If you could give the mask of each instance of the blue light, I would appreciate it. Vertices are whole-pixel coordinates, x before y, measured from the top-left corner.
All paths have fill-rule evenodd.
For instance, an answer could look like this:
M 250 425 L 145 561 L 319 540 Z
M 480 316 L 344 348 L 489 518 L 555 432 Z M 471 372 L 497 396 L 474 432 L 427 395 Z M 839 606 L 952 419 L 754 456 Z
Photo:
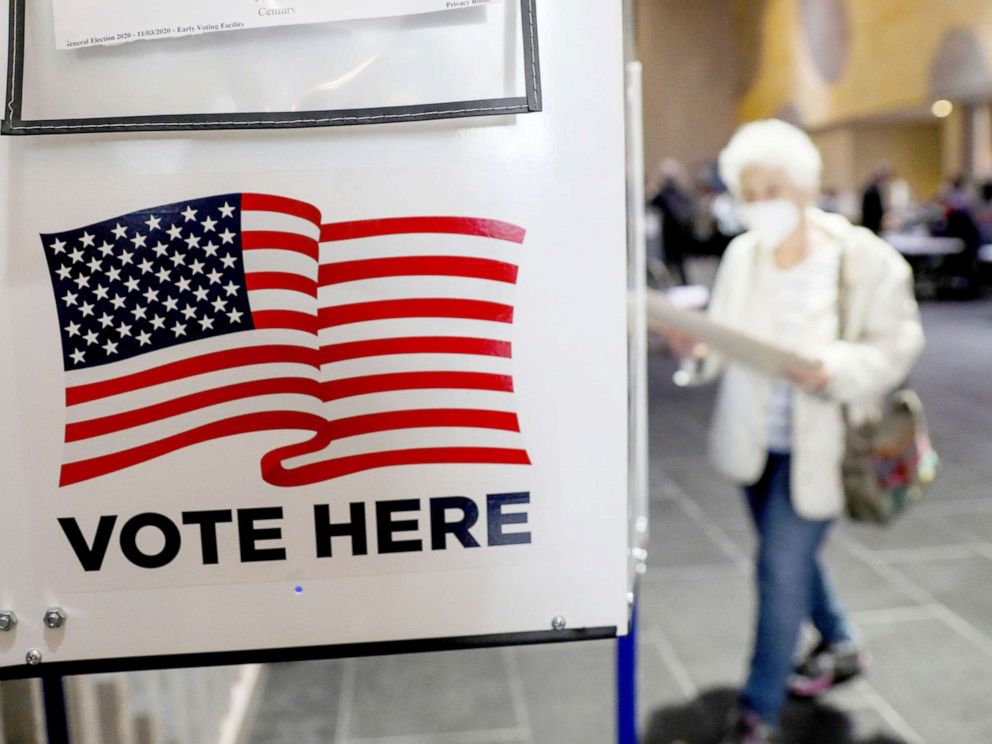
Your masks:
M 300 596 L 303 592 L 303 587 L 299 585 L 298 585 L 294 587 L 294 593 Z

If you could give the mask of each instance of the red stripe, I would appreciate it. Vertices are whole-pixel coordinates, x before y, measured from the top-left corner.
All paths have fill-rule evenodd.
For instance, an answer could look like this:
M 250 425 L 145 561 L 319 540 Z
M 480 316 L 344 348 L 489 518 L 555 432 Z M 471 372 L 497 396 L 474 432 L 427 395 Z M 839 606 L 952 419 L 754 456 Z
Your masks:
M 349 282 L 376 278 L 400 276 L 448 276 L 481 279 L 513 284 L 517 281 L 518 267 L 512 264 L 490 259 L 454 256 L 415 256 L 383 258 L 349 261 L 321 265 L 319 272 L 320 287 Z
M 513 392 L 513 382 L 510 376 L 487 373 L 467 372 L 403 372 L 355 377 L 329 381 L 322 383 L 320 396 L 323 401 L 327 402 L 355 396 L 375 393 L 408 390 L 431 389 L 457 389 L 504 392 Z
M 66 388 L 66 405 L 72 406 L 185 378 L 236 367 L 275 363 L 302 364 L 317 368 L 320 364 L 316 350 L 303 347 L 283 345 L 271 345 L 225 350 L 173 362 L 113 379 Z
M 509 323 L 513 322 L 513 306 L 485 301 L 456 299 L 403 299 L 401 300 L 386 300 L 326 307 L 319 308 L 320 328 L 329 328 L 354 323 L 377 320 L 405 318 L 442 318 L 465 319 Z
M 309 314 L 296 311 L 280 310 L 265 310 L 252 312 L 255 329 L 272 329 L 295 330 L 317 335 L 320 328 L 317 317 Z
M 325 424 L 320 417 L 304 413 L 288 411 L 248 414 L 210 423 L 170 437 L 113 454 L 76 462 L 64 464 L 61 471 L 60 486 L 66 486 L 133 466 L 187 447 L 211 440 L 247 433 L 275 430 L 302 430 L 319 431 Z
M 320 227 L 322 216 L 320 212 L 314 205 L 305 202 L 285 197 L 261 194 L 245 193 L 242 197 L 242 209 L 249 211 L 260 211 L 279 212 L 299 217 Z
M 269 249 L 278 250 L 284 250 L 303 254 L 316 261 L 319 257 L 319 245 L 317 241 L 300 234 L 274 231 L 243 231 L 242 236 L 242 249 L 247 250 Z
M 526 233 L 524 228 L 501 221 L 485 219 L 457 217 L 425 217 L 391 218 L 327 224 L 321 226 L 320 242 L 327 242 L 388 235 L 421 233 L 456 234 L 484 237 L 508 241 L 519 244 L 523 243 Z
M 307 295 L 316 298 L 318 293 L 317 282 L 297 274 L 282 272 L 256 272 L 246 274 L 246 287 L 249 291 L 256 290 L 283 290 L 299 292 Z
M 374 433 L 406 429 L 446 427 L 461 428 L 473 428 L 519 432 L 519 422 L 516 414 L 500 411 L 461 409 L 425 409 L 388 412 L 364 415 L 335 420 L 328 423 L 328 433 L 334 440 Z
M 262 466 L 265 480 L 275 486 L 290 487 L 313 484 L 378 468 L 409 465 L 456 464 L 530 465 L 531 461 L 524 450 L 518 449 L 475 447 L 448 447 L 399 450 L 342 457 L 289 470 L 282 466 L 280 459 L 290 459 L 284 452 L 271 452 L 263 458 Z
M 320 384 L 317 380 L 302 378 L 274 378 L 233 384 L 191 394 L 141 408 L 108 416 L 67 424 L 65 442 L 74 442 L 147 424 L 208 407 L 233 401 L 262 396 L 288 394 L 320 396 Z
M 403 354 L 462 354 L 511 358 L 512 345 L 508 342 L 481 338 L 443 337 L 405 337 L 349 342 L 325 346 L 320 349 L 320 364 L 328 364 L 352 359 Z

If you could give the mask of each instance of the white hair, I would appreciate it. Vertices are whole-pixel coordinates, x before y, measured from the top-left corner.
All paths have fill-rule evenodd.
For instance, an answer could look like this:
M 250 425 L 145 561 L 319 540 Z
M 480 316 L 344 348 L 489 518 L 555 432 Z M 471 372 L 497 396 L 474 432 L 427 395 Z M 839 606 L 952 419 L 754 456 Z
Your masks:
M 722 180 L 733 195 L 739 197 L 741 189 L 740 179 L 742 171 L 750 166 L 783 169 L 792 183 L 800 189 L 814 195 L 819 191 L 822 163 L 819 151 L 806 133 L 791 124 L 775 119 L 755 121 L 744 125 L 737 130 L 719 156 L 719 173 Z

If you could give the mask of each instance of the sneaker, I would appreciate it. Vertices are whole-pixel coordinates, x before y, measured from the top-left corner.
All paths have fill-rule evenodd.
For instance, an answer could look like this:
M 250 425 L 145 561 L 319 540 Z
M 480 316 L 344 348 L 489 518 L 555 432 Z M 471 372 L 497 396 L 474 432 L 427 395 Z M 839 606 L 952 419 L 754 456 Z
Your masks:
M 853 642 L 831 644 L 821 641 L 794 669 L 788 680 L 789 693 L 795 698 L 815 698 L 833 687 L 856 677 L 864 672 L 870 662 L 870 655 Z
M 744 709 L 739 709 L 732 712 L 729 723 L 720 744 L 778 744 L 775 728 L 766 722 L 759 715 Z

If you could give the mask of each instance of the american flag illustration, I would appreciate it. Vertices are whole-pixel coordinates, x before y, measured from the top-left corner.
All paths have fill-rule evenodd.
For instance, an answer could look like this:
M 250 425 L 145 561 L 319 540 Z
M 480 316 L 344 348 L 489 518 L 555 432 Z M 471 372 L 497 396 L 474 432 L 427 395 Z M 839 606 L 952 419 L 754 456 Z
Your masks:
M 54 290 L 62 341 L 67 419 L 60 485 L 65 486 L 103 476 L 213 439 L 264 431 L 287 431 L 287 443 L 260 456 L 262 476 L 270 484 L 287 487 L 315 483 L 381 467 L 429 464 L 530 464 L 512 402 L 511 335 L 518 264 L 525 230 L 501 221 L 455 217 L 413 217 L 324 224 L 316 206 L 280 196 L 247 193 L 213 196 L 141 210 L 80 228 L 41 236 Z

